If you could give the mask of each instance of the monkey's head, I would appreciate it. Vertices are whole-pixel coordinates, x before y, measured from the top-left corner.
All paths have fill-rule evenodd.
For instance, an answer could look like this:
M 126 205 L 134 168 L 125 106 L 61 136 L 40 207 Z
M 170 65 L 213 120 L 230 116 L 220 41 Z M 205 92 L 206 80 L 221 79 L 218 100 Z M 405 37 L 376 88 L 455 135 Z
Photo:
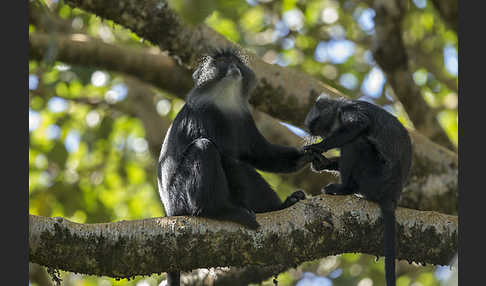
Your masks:
M 200 60 L 198 65 L 192 76 L 195 84 L 196 89 L 210 89 L 217 86 L 238 86 L 240 89 L 241 95 L 247 97 L 256 85 L 256 77 L 253 71 L 249 68 L 247 56 L 237 49 L 224 49 L 222 50 L 217 50 L 210 55 L 203 56 Z
M 333 99 L 322 93 L 316 100 L 310 111 L 307 115 L 304 123 L 311 135 L 324 137 L 328 135 L 336 121 L 340 104 L 343 101 L 338 99 Z

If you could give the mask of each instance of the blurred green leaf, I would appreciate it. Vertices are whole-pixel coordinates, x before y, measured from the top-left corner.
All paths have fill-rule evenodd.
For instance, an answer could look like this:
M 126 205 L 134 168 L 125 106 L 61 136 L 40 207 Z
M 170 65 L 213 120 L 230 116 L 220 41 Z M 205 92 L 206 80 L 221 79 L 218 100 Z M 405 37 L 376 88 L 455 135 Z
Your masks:
M 168 2 L 171 8 L 175 10 L 183 19 L 186 22 L 192 25 L 196 25 L 204 21 L 205 18 L 211 14 L 216 7 L 216 0 L 169 0 Z

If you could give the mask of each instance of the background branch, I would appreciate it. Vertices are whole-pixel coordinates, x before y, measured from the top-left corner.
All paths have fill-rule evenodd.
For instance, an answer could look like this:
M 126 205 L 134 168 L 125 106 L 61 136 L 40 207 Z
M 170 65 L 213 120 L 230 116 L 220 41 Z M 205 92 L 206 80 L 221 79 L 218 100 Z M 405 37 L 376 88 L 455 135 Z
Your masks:
M 430 108 L 422 95 L 420 90 L 413 80 L 411 72 L 408 65 L 408 56 L 403 42 L 401 25 L 403 16 L 404 4 L 400 1 L 388 1 L 376 0 L 373 7 L 376 12 L 374 20 L 376 24 L 372 47 L 374 58 L 379 65 L 386 74 L 388 81 L 392 87 L 396 95 L 404 107 L 417 130 L 435 142 L 444 146 L 452 150 L 456 149 L 454 145 L 440 125 L 437 119 L 437 112 Z
M 50 48 L 57 60 L 72 64 L 87 66 L 98 67 L 128 74 L 138 77 L 140 79 L 159 87 L 171 93 L 184 97 L 192 87 L 192 80 L 189 72 L 176 64 L 173 60 L 166 56 L 161 56 L 157 51 L 152 52 L 148 49 L 133 48 L 107 44 L 83 34 L 75 34 L 65 35 L 59 34 L 53 35 L 49 35 L 41 33 L 33 33 L 29 38 L 30 57 L 40 60 L 44 59 Z

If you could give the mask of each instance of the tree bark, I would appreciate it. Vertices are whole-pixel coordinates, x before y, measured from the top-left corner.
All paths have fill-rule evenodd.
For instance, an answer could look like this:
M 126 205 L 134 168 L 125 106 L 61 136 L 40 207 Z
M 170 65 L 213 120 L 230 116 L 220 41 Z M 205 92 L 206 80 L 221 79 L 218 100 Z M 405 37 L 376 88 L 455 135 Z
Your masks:
M 42 265 L 79 273 L 123 278 L 177 270 L 184 271 L 204 267 L 262 265 L 278 265 L 295 266 L 305 261 L 346 252 L 358 252 L 382 256 L 383 224 L 377 204 L 351 196 L 338 196 L 320 195 L 300 202 L 288 209 L 256 215 L 262 227 L 256 231 L 248 230 L 235 223 L 218 221 L 197 217 L 170 217 L 96 224 L 77 224 L 61 218 L 49 218 L 29 215 L 29 261 Z M 397 219 L 397 258 L 424 263 L 446 265 L 457 251 L 458 239 L 458 217 L 432 212 L 398 208 L 396 213 Z

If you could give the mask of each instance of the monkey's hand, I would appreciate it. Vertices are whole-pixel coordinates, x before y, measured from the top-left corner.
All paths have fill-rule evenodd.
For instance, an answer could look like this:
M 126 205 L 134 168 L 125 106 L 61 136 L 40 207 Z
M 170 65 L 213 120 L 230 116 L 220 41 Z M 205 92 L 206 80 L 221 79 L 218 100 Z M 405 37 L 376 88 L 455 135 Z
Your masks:
M 315 172 L 319 172 L 323 170 L 328 168 L 332 163 L 331 161 L 321 154 L 321 151 L 309 148 L 307 149 L 304 147 L 308 147 L 309 146 L 304 146 L 303 152 L 309 155 L 311 159 L 311 169 Z
M 326 169 L 329 169 L 329 167 L 332 163 L 331 161 L 321 154 L 319 153 L 314 153 L 314 158 L 312 162 L 311 163 L 311 169 L 315 172 L 319 172 Z
M 282 206 L 282 208 L 286 208 L 293 205 L 298 202 L 298 201 L 303 200 L 306 198 L 305 194 L 303 190 L 299 190 L 297 191 L 296 191 L 289 196 L 287 198 L 283 203 Z
M 314 161 L 314 159 L 315 155 L 311 152 L 303 150 L 301 150 L 299 151 L 300 155 L 299 159 L 297 161 L 296 166 L 297 164 L 297 169 L 299 169 L 305 165 Z

